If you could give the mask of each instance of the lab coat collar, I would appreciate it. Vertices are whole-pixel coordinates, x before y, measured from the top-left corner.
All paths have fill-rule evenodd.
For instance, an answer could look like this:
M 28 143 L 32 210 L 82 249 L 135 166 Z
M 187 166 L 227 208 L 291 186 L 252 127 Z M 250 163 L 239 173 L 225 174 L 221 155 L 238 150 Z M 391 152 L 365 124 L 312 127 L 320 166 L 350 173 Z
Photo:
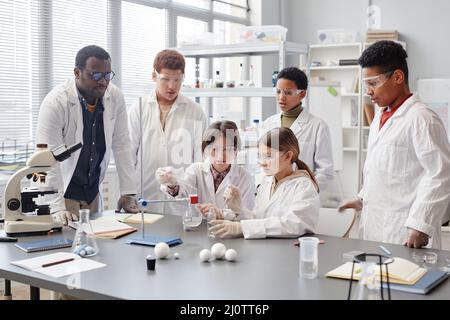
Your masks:
M 381 129 L 379 129 L 379 125 L 382 113 L 381 111 L 376 114 L 378 115 L 374 118 L 376 131 L 375 132 L 377 133 L 375 139 L 374 144 L 379 140 L 390 127 L 395 119 L 403 116 L 410 110 L 412 105 L 421 100 L 417 94 L 413 94 L 410 98 L 407 99 L 387 121 Z
M 187 105 L 189 101 L 188 102 L 188 98 L 187 98 L 181 94 L 181 91 L 180 91 L 169 112 L 169 116 L 172 113 L 181 106 Z M 151 92 L 150 97 L 150 102 L 154 104 L 154 106 L 159 107 L 158 101 L 157 100 L 156 89 L 155 89 Z
M 67 81 L 67 94 L 68 100 L 71 104 L 73 106 L 79 106 L 80 104 L 78 93 L 78 90 L 76 86 L 76 82 L 75 79 L 72 79 Z M 107 105 L 110 99 L 111 95 L 110 91 L 111 85 L 109 85 L 105 92 L 105 93 L 103 97 L 103 105 L 106 111 Z

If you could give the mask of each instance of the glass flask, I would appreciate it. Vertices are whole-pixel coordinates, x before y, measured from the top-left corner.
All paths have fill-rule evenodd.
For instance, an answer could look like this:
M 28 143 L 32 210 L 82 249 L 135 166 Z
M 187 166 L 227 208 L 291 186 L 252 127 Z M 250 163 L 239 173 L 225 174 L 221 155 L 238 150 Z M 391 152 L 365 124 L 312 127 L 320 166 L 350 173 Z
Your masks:
M 191 230 L 191 229 L 199 226 L 202 222 L 202 215 L 200 211 L 197 207 L 198 201 L 198 196 L 196 195 L 192 195 L 188 198 L 190 198 L 187 208 L 183 216 L 183 222 L 184 230 Z
M 72 246 L 72 252 L 81 256 L 82 257 L 91 257 L 97 254 L 99 251 L 97 243 L 90 221 L 90 209 L 80 209 L 79 212 L 79 220 L 74 240 Z

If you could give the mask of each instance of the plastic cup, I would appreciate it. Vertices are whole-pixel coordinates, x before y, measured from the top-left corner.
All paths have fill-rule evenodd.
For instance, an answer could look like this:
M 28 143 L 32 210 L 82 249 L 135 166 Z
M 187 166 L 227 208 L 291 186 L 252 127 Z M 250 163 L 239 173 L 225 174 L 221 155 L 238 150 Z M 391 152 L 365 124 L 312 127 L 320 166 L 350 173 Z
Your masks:
M 299 240 L 299 248 L 300 252 L 299 257 L 299 274 L 301 278 L 308 279 L 313 279 L 317 278 L 318 272 L 318 249 L 319 239 L 315 237 L 300 237 Z

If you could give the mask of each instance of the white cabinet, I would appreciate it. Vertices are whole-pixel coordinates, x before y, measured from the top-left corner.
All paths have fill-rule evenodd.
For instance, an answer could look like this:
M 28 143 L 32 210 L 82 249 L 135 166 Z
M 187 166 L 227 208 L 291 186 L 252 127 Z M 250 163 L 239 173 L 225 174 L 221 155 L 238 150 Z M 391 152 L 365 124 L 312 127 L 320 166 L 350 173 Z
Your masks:
M 340 90 L 337 91 L 340 96 L 341 105 L 342 155 L 342 166 L 338 169 L 335 183 L 330 188 L 336 190 L 326 190 L 329 192 L 338 195 L 339 198 L 349 198 L 354 197 L 359 190 L 360 186 L 361 166 L 361 130 L 363 130 L 361 106 L 362 100 L 360 80 L 361 78 L 361 69 L 356 62 L 360 55 L 362 50 L 362 43 L 348 43 L 344 44 L 309 45 L 309 60 L 301 60 L 302 69 L 307 69 L 307 61 L 309 61 L 310 69 L 310 73 L 309 77 L 311 82 L 319 80 L 324 81 L 332 81 L 340 83 Z M 354 60 L 355 65 L 340 65 L 339 60 Z

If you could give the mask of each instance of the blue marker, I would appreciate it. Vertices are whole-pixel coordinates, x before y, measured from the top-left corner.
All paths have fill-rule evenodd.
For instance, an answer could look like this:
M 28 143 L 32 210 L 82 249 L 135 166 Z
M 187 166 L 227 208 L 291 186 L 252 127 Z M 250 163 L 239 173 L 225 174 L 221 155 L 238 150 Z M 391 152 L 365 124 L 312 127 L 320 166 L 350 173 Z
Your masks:
M 381 245 L 379 245 L 379 248 L 388 255 L 390 256 L 392 253 L 387 249 L 383 246 Z

